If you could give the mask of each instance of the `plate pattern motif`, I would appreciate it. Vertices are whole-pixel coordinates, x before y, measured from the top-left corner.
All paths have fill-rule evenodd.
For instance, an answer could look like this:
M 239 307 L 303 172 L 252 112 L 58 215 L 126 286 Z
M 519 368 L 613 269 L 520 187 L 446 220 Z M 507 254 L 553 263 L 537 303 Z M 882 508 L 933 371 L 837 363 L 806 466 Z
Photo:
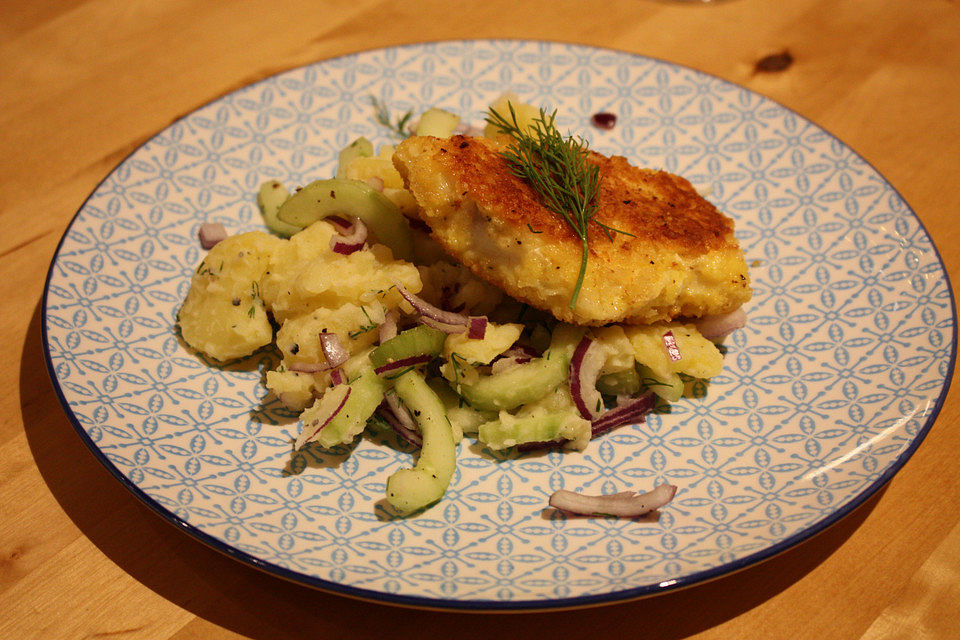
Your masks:
M 44 305 L 44 329 L 50 373 L 79 432 L 112 472 L 152 506 L 193 534 L 267 570 L 334 591 L 399 602 L 440 606 L 535 608 L 624 599 L 717 575 L 764 557 L 817 531 L 863 500 L 900 467 L 934 420 L 952 371 L 955 346 L 954 306 L 946 273 L 923 227 L 893 188 L 853 151 L 815 125 L 755 93 L 699 72 L 643 57 L 582 46 L 520 41 L 456 41 L 364 52 L 295 69 L 225 96 L 168 127 L 120 164 L 91 195 L 69 227 L 51 267 Z M 209 367 L 178 340 L 174 316 L 202 253 L 195 236 L 202 221 L 218 221 L 234 232 L 262 228 L 254 197 L 260 182 L 273 177 L 293 186 L 333 174 L 337 151 L 360 134 L 379 144 L 397 141 L 373 119 L 372 95 L 397 115 L 440 105 L 479 125 L 485 106 L 507 88 L 527 101 L 558 111 L 560 128 L 585 136 L 596 150 L 684 175 L 735 220 L 756 288 L 747 326 L 727 340 L 724 373 L 666 412 L 599 438 L 582 454 L 492 455 L 467 438 L 460 446 L 458 470 L 445 500 L 415 518 L 392 519 L 380 507 L 388 473 L 413 459 L 411 449 L 365 436 L 355 447 L 317 455 L 290 452 L 298 422 L 265 393 L 260 379 L 277 357 L 268 350 L 228 368 Z M 547 496 L 559 487 L 597 493 L 649 488 L 666 480 L 681 487 L 657 519 L 631 520 L 567 518 L 546 507 Z M 600 110 L 617 114 L 617 126 L 608 132 L 589 127 L 590 116 Z

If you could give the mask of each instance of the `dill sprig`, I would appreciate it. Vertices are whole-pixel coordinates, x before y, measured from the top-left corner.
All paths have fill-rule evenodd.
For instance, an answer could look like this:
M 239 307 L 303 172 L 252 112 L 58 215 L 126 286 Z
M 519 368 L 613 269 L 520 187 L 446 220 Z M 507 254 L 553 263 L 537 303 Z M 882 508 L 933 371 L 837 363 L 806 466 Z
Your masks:
M 406 129 L 413 114 L 412 110 L 408 111 L 398 118 L 396 123 L 392 122 L 389 112 L 386 106 L 382 103 L 374 96 L 370 96 L 370 101 L 375 111 L 375 117 L 378 123 L 390 130 L 394 134 L 402 138 L 407 138 L 410 134 Z
M 556 111 L 549 115 L 542 109 L 530 127 L 521 127 L 512 103 L 508 102 L 509 118 L 493 109 L 489 109 L 486 121 L 512 137 L 512 141 L 507 150 L 501 153 L 512 173 L 529 184 L 539 196 L 548 209 L 564 218 L 581 241 L 582 246 L 580 271 L 568 308 L 574 308 L 585 277 L 589 253 L 588 228 L 590 221 L 597 225 L 612 239 L 611 232 L 627 233 L 613 228 L 594 219 L 598 211 L 597 195 L 603 178 L 597 166 L 588 162 L 589 151 L 587 142 L 583 138 L 563 137 L 556 125 Z

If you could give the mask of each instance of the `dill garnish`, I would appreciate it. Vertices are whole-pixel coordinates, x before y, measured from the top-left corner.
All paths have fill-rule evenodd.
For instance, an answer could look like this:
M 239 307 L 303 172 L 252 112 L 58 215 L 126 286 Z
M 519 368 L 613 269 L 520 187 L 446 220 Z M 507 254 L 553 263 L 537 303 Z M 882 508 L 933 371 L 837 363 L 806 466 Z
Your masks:
M 251 283 L 251 299 L 252 297 L 251 305 L 248 311 L 248 317 L 253 318 L 255 314 L 255 308 L 257 304 L 261 299 L 260 297 L 259 286 L 258 282 L 255 281 Z
M 396 123 L 392 122 L 388 111 L 385 105 L 378 101 L 376 97 L 370 95 L 370 101 L 375 110 L 375 117 L 378 122 L 396 135 L 402 138 L 407 138 L 410 134 L 406 129 L 413 114 L 412 110 L 408 111 L 397 119 Z
M 501 153 L 513 174 L 526 182 L 534 189 L 548 209 L 564 218 L 581 241 L 582 248 L 580 271 L 568 307 L 573 309 L 584 281 L 589 253 L 588 238 L 588 226 L 590 222 L 597 224 L 611 239 L 611 232 L 626 233 L 608 226 L 594 219 L 598 209 L 597 197 L 602 179 L 598 166 L 588 162 L 588 144 L 583 138 L 563 137 L 555 125 L 556 111 L 549 115 L 542 109 L 530 127 L 521 128 L 512 103 L 508 102 L 509 118 L 490 108 L 486 121 L 512 137 L 509 148 Z
M 363 305 L 359 308 L 367 319 L 368 323 L 360 327 L 356 330 L 348 334 L 351 339 L 377 328 L 379 325 L 373 321 Z

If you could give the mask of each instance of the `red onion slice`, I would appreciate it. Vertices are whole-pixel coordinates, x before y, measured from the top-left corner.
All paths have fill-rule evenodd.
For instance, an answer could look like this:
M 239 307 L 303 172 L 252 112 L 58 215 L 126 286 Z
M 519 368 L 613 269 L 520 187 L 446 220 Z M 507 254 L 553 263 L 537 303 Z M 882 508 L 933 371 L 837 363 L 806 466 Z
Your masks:
M 441 309 L 431 304 L 406 290 L 400 283 L 394 283 L 397 289 L 407 302 L 411 304 L 420 316 L 420 321 L 427 325 L 449 333 L 458 333 L 468 331 L 468 337 L 475 339 L 483 339 L 488 319 L 484 316 L 469 316 Z
M 347 361 L 350 356 L 349 352 L 342 344 L 337 334 L 333 333 L 322 332 L 319 336 L 321 349 L 330 368 L 334 368 L 338 367 Z
M 227 238 L 228 234 L 223 224 L 215 222 L 204 222 L 200 227 L 198 233 L 198 238 L 203 249 L 209 250 L 221 241 Z
M 400 402 L 395 393 L 391 391 L 385 394 L 384 399 L 378 410 L 394 431 L 407 442 L 418 447 L 422 447 L 422 437 L 419 432 L 418 426 L 409 412 Z
M 379 337 L 379 341 L 381 344 L 394 337 L 398 334 L 397 312 L 392 309 L 385 314 L 384 320 L 380 325 L 378 329 Z
M 466 326 L 469 322 L 466 315 L 445 311 L 431 304 L 406 290 L 401 284 L 397 283 L 395 285 L 400 293 L 414 308 L 419 314 L 445 324 Z
M 644 418 L 654 407 L 656 403 L 656 395 L 649 392 L 641 396 L 622 400 L 614 407 L 608 410 L 591 423 L 592 438 L 616 427 L 626 424 L 643 422 Z
M 434 356 L 429 354 L 423 354 L 399 359 L 388 363 L 374 369 L 375 373 L 379 374 L 388 373 L 400 369 L 430 362 Z
M 549 505 L 567 513 L 580 515 L 593 516 L 637 517 L 658 509 L 671 502 L 677 491 L 677 486 L 664 483 L 655 487 L 652 491 L 641 494 L 634 492 L 624 492 L 608 495 L 592 496 L 561 489 L 550 496 Z
M 322 219 L 334 227 L 338 233 L 344 234 L 349 233 L 353 230 L 353 224 L 348 219 L 335 215 L 330 215 Z
M 672 332 L 673 331 L 668 331 L 662 336 L 662 340 L 667 350 L 669 358 L 673 361 L 678 361 L 682 359 L 682 355 L 677 344 L 676 338 Z
M 498 356 L 491 364 L 491 373 L 497 373 L 512 367 L 518 364 L 525 364 L 533 359 L 542 355 L 542 353 L 530 346 L 516 344 L 509 349 Z
M 320 345 L 326 361 L 322 363 L 302 362 L 297 362 L 289 365 L 288 370 L 295 372 L 312 374 L 325 372 L 339 367 L 348 360 L 350 356 L 349 352 L 342 344 L 337 334 L 324 332 L 319 334 Z
M 695 325 L 703 337 L 713 341 L 718 340 L 745 326 L 747 318 L 746 312 L 741 307 L 733 311 L 725 314 L 704 317 L 695 321 Z
M 332 386 L 336 386 L 342 384 L 346 382 L 345 376 L 342 369 L 337 368 L 330 372 L 331 378 L 331 382 Z
M 583 418 L 592 421 L 598 418 L 602 409 L 602 397 L 596 386 L 596 382 L 605 359 L 601 346 L 594 340 L 584 336 L 578 344 L 572 357 L 569 369 L 570 391 L 576 407 Z
M 466 331 L 467 327 L 461 324 L 451 324 L 438 321 L 428 316 L 421 316 L 417 319 L 421 323 L 449 334 L 462 333 Z
M 315 439 L 319 432 L 337 416 L 346 404 L 351 392 L 351 387 L 345 387 L 346 390 L 342 399 L 330 414 L 321 420 L 316 420 L 304 425 L 302 430 L 295 443 L 294 448 L 299 449 L 309 442 Z
M 340 232 L 330 238 L 330 248 L 336 253 L 343 255 L 348 255 L 362 248 L 368 236 L 368 230 L 365 224 L 358 218 L 354 218 L 350 228 L 345 229 L 335 221 L 334 225 Z M 331 220 L 329 216 L 326 220 Z
M 468 321 L 467 338 L 472 339 L 481 340 L 485 337 L 485 333 L 488 321 L 485 316 L 469 316 Z

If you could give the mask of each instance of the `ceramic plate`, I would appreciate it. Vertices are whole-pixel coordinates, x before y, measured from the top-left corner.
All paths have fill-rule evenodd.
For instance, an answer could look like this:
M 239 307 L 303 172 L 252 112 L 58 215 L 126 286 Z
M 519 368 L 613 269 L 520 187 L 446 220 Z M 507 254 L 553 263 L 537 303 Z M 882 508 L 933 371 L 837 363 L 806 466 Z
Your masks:
M 90 196 L 71 223 L 51 264 L 44 302 L 44 337 L 51 376 L 80 435 L 106 467 L 148 505 L 192 535 L 246 562 L 287 578 L 338 593 L 394 603 L 458 609 L 543 609 L 624 600 L 696 583 L 762 560 L 820 531 L 862 503 L 902 466 L 931 426 L 947 389 L 955 352 L 954 308 L 947 274 L 925 229 L 891 185 L 852 150 L 813 123 L 753 92 L 688 68 L 611 50 L 529 41 L 454 41 L 374 50 L 297 68 L 227 95 L 171 125 L 123 161 Z M 557 113 L 560 129 L 587 138 L 593 149 L 684 175 L 735 222 L 754 279 L 748 326 L 727 339 L 724 373 L 669 410 L 596 439 L 584 453 L 494 456 L 468 440 L 460 445 L 458 469 L 445 499 L 415 518 L 391 519 L 379 507 L 388 474 L 412 461 L 412 451 L 366 436 L 352 449 L 320 458 L 291 453 L 297 420 L 264 392 L 263 373 L 277 363 L 269 349 L 226 369 L 208 366 L 179 341 L 174 320 L 194 269 L 203 257 L 196 235 L 202 221 L 220 221 L 233 232 L 264 228 L 254 198 L 260 182 L 275 178 L 293 187 L 333 173 L 338 150 L 360 135 L 379 145 L 398 141 L 374 118 L 373 96 L 395 117 L 439 105 L 479 125 L 487 105 L 506 90 Z M 654 519 L 567 518 L 546 506 L 548 494 L 561 487 L 595 493 L 652 488 L 663 481 L 678 485 L 677 497 Z M 597 111 L 618 116 L 612 131 L 590 126 Z

